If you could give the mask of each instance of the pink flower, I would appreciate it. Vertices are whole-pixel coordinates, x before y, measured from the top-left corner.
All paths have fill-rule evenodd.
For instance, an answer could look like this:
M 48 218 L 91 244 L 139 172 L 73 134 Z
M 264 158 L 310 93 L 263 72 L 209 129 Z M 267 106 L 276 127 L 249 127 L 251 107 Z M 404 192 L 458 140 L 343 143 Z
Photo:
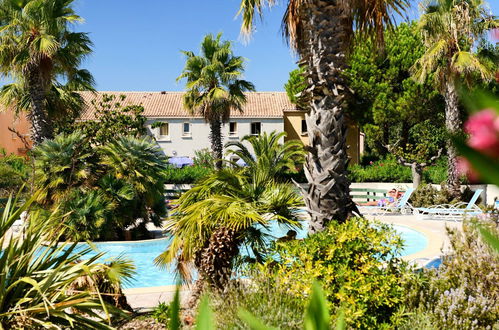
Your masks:
M 369 164 L 372 165 L 373 165 L 373 161 L 370 161 Z
M 492 38 L 496 40 L 499 40 L 499 30 L 497 27 L 495 30 L 494 28 L 491 32 Z
M 490 109 L 486 109 L 472 115 L 465 124 L 465 130 L 470 136 L 468 142 L 469 146 L 475 149 L 491 156 L 499 156 L 499 117 L 497 117 L 494 111 Z
M 460 175 L 463 175 L 467 177 L 470 182 L 477 182 L 479 181 L 479 177 L 477 173 L 472 167 L 468 160 L 460 156 L 457 160 L 457 170 Z

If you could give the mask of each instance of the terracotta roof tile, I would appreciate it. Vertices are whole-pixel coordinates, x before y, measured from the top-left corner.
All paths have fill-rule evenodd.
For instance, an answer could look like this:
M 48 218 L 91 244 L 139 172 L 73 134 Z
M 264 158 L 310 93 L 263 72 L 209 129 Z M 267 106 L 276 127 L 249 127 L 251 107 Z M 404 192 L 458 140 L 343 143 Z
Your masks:
M 122 104 L 141 105 L 144 107 L 144 116 L 151 118 L 170 118 L 174 117 L 178 118 L 201 117 L 199 116 L 191 116 L 183 106 L 182 100 L 183 92 L 100 92 L 96 93 L 86 92 L 81 93 L 87 104 L 81 119 L 85 120 L 92 119 L 94 110 L 91 101 L 96 99 L 99 94 L 117 95 L 115 96 L 125 95 L 126 97 Z M 231 118 L 282 118 L 284 111 L 294 110 L 296 108 L 290 102 L 285 92 L 250 92 L 245 94 L 247 95 L 247 102 L 243 109 L 243 113 L 236 110 L 231 111 Z

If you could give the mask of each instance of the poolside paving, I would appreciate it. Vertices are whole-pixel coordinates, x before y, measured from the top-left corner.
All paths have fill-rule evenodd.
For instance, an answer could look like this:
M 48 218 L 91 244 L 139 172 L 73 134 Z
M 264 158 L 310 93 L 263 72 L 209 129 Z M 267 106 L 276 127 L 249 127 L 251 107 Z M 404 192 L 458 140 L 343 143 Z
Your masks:
M 438 220 L 422 220 L 413 215 L 389 215 L 387 216 L 366 216 L 370 219 L 375 219 L 385 223 L 401 226 L 405 226 L 423 233 L 428 238 L 428 244 L 425 249 L 416 253 L 401 258 L 407 261 L 411 261 L 420 266 L 450 250 L 450 243 L 447 234 L 446 228 L 455 228 L 460 230 L 462 227 L 462 222 Z
M 391 215 L 389 216 L 368 216 L 366 218 L 379 220 L 379 221 L 400 226 L 405 226 L 423 233 L 428 239 L 428 244 L 425 249 L 417 253 L 402 257 L 403 259 L 413 262 L 418 265 L 421 266 L 439 256 L 444 252 L 449 251 L 449 242 L 446 232 L 446 227 L 461 229 L 462 225 L 460 222 L 453 222 L 438 220 L 421 220 L 412 215 Z M 149 310 L 157 306 L 159 302 L 170 302 L 174 297 L 175 286 L 168 286 L 144 288 L 125 289 L 124 292 L 131 307 L 141 311 Z M 190 292 L 188 287 L 183 287 L 181 291 L 181 299 L 185 301 L 188 297 Z

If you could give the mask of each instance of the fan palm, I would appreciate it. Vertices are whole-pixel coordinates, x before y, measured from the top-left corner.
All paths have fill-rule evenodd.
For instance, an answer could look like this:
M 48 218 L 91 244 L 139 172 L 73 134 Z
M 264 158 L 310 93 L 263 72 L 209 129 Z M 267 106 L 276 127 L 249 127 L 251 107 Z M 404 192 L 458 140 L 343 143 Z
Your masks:
M 110 213 L 114 211 L 114 207 L 101 191 L 91 190 L 87 191 L 77 188 L 70 191 L 61 202 L 58 206 L 58 210 L 62 215 L 62 223 L 67 227 L 67 234 L 65 237 L 73 241 L 94 241 L 107 236 L 106 229 L 111 229 L 112 224 L 108 223 L 111 217 Z
M 302 143 L 297 140 L 293 140 L 287 141 L 283 144 L 279 143 L 281 139 L 286 136 L 285 132 L 278 133 L 274 131 L 269 134 L 266 132 L 258 136 L 246 136 L 242 138 L 240 142 L 236 141 L 230 142 L 225 145 L 225 149 L 233 147 L 237 149 L 228 149 L 227 154 L 236 156 L 243 160 L 250 172 L 255 172 L 262 169 L 265 169 L 269 179 L 274 178 L 281 181 L 286 172 L 294 172 L 299 165 L 303 164 L 305 154 Z M 253 152 L 245 145 L 245 141 L 250 144 Z
M 383 43 L 383 26 L 392 22 L 391 12 L 401 13 L 409 4 L 409 0 L 289 0 L 283 21 L 283 32 L 300 56 L 300 64 L 306 66 L 307 88 L 304 94 L 307 100 L 310 113 L 307 117 L 309 144 L 305 172 L 310 187 L 304 193 L 305 200 L 311 216 L 310 230 L 313 232 L 323 230 L 327 222 L 332 220 L 343 221 L 349 217 L 356 208 L 349 195 L 349 181 L 347 177 L 347 166 L 348 162 L 344 110 L 348 87 L 343 73 L 347 66 L 346 60 L 351 43 L 354 25 L 359 32 L 375 36 L 376 43 L 381 47 Z M 275 4 L 275 0 L 241 0 L 240 12 L 243 19 L 242 32 L 246 34 L 252 32 L 255 18 L 262 14 L 263 6 Z
M 91 51 L 91 43 L 86 33 L 72 32 L 69 28 L 70 24 L 80 22 L 81 18 L 75 14 L 71 7 L 73 0 L 0 0 L 0 74 L 14 80 L 16 84 L 16 92 L 9 95 L 19 97 L 15 103 L 17 108 L 24 109 L 29 106 L 28 118 L 31 122 L 31 138 L 35 145 L 41 143 L 44 139 L 52 137 L 53 131 L 48 105 L 54 102 L 54 90 L 61 89 L 61 85 L 57 83 L 58 79 L 67 80 L 70 84 L 65 86 L 74 91 L 71 87 L 71 83 L 80 80 L 86 84 L 91 85 L 92 81 L 91 76 L 87 71 L 82 71 L 77 68 L 82 61 Z M 14 99 L 7 96 L 4 100 L 12 102 Z M 23 94 L 30 97 L 23 99 Z
M 106 167 L 108 174 L 120 180 L 129 187 L 134 187 L 136 205 L 130 210 L 128 217 L 141 218 L 144 222 L 151 221 L 156 225 L 160 225 L 161 216 L 166 214 L 164 195 L 165 171 L 167 168 L 167 158 L 159 147 L 147 136 L 138 138 L 127 136 L 120 136 L 113 141 L 106 145 L 99 147 L 99 152 L 101 157 L 100 164 Z
M 433 0 L 427 2 L 422 16 L 419 23 L 419 27 L 422 33 L 426 47 L 426 51 L 413 67 L 414 78 L 423 83 L 431 73 L 445 100 L 446 127 L 449 133 L 454 134 L 458 133 L 461 127 L 458 96 L 456 90 L 456 85 L 459 81 L 463 80 L 469 84 L 477 78 L 485 80 L 492 79 L 495 71 L 473 49 L 484 35 L 486 31 L 499 26 L 499 21 L 487 12 L 484 0 Z M 457 152 L 450 140 L 447 147 L 448 153 L 448 187 L 455 197 L 460 196 L 460 189 L 459 174 L 457 168 Z
M 0 262 L 0 329 L 74 328 L 91 329 L 110 329 L 110 314 L 122 315 L 122 312 L 104 301 L 103 296 L 98 287 L 93 287 L 91 291 L 85 289 L 74 291 L 74 283 L 84 277 L 88 278 L 95 282 L 97 278 L 93 274 L 102 274 L 102 270 L 112 268 L 116 271 L 107 271 L 106 274 L 115 276 L 108 279 L 114 283 L 118 283 L 130 277 L 133 272 L 133 266 L 128 262 L 121 259 L 113 261 L 111 265 L 102 265 L 96 261 L 104 256 L 100 253 L 89 257 L 90 248 L 76 250 L 77 244 L 57 244 L 57 234 L 49 230 L 45 225 L 46 221 L 55 223 L 54 214 L 47 219 L 42 220 L 39 213 L 29 211 L 29 225 L 22 238 L 11 236 L 8 230 L 21 213 L 27 210 L 36 198 L 35 196 L 18 208 L 14 207 L 16 202 L 9 200 L 0 219 L 0 244 L 2 251 Z
M 41 192 L 38 196 L 37 202 L 43 205 L 48 206 L 56 205 L 66 197 L 70 193 L 72 189 L 81 187 L 90 176 L 91 170 L 89 167 L 88 160 L 91 156 L 91 152 L 88 146 L 87 139 L 81 132 L 78 131 L 68 135 L 58 135 L 54 140 L 47 140 L 33 149 L 35 172 L 34 179 L 35 185 Z
M 185 78 L 187 91 L 183 98 L 184 106 L 192 113 L 200 113 L 210 125 L 210 138 L 212 151 L 216 159 L 216 168 L 220 169 L 222 164 L 223 150 L 221 125 L 229 120 L 231 108 L 241 111 L 246 101 L 245 91 L 254 91 L 253 83 L 240 79 L 244 71 L 244 58 L 233 55 L 231 41 L 221 41 L 222 34 L 220 33 L 215 37 L 211 34 L 206 35 L 201 44 L 201 54 L 196 56 L 193 52 L 183 51 L 187 58 L 183 73 L 177 78 L 177 82 Z
M 288 225 L 299 226 L 298 217 L 298 207 L 302 205 L 302 200 L 297 192 L 288 184 L 277 183 L 272 180 L 264 173 L 254 172 L 250 175 L 246 172 L 239 169 L 224 169 L 214 172 L 200 182 L 193 188 L 180 197 L 179 206 L 167 225 L 174 238 L 168 250 L 156 258 L 156 262 L 161 265 L 169 264 L 175 262 L 178 270 L 184 279 L 190 280 L 190 264 L 194 264 L 198 271 L 199 277 L 194 295 L 195 299 L 205 284 L 218 289 L 222 289 L 229 279 L 234 265 L 234 261 L 239 252 L 239 247 L 244 243 L 251 245 L 251 240 L 258 239 L 254 232 L 254 226 L 258 224 L 266 227 L 272 219 Z
M 77 71 L 63 83 L 57 81 L 53 81 L 46 94 L 46 101 L 47 114 L 52 124 L 56 134 L 61 128 L 77 119 L 80 115 L 85 104 L 84 100 L 79 91 L 89 90 L 93 91 L 93 78 L 87 70 L 82 69 Z M 10 84 L 6 84 L 0 88 L 0 103 L 7 105 L 12 107 L 16 114 L 23 112 L 29 112 L 32 107 L 29 91 L 23 81 L 19 81 Z

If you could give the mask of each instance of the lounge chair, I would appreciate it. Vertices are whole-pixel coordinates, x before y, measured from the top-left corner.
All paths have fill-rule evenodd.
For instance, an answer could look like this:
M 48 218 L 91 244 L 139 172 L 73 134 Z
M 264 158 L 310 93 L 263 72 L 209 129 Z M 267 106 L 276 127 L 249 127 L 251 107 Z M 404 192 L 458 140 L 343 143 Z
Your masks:
M 425 208 L 426 207 L 413 208 L 415 216 L 419 219 L 431 219 L 452 220 L 457 221 L 462 220 L 465 215 L 470 216 L 474 216 L 484 213 L 476 204 L 476 202 L 483 191 L 483 189 L 477 189 L 472 197 L 468 203 L 462 202 L 454 204 L 449 204 L 437 205 Z
M 410 214 L 412 211 L 412 207 L 408 202 L 410 197 L 414 191 L 414 188 L 408 188 L 404 193 L 402 197 L 393 205 L 379 206 L 365 206 L 360 205 L 358 206 L 359 210 L 362 214 L 377 215 L 382 215 L 393 214 L 391 215 L 400 214 Z
M 11 228 L 14 233 L 18 233 L 22 231 L 27 224 L 27 219 L 28 213 L 25 211 L 23 211 L 20 216 L 20 219 L 15 220 L 11 226 Z

